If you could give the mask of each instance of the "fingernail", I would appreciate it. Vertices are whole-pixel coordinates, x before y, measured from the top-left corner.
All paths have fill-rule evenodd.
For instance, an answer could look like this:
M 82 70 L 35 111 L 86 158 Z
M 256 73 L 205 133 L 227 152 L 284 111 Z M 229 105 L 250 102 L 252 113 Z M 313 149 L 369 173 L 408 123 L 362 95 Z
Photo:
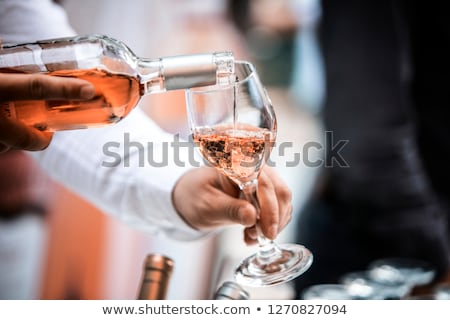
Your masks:
M 83 85 L 80 90 L 80 97 L 83 99 L 89 99 L 93 98 L 95 94 L 95 90 L 93 86 L 94 85 L 86 84 L 88 85 Z
M 274 224 L 270 226 L 268 232 L 269 230 L 269 237 L 273 239 L 275 238 L 278 232 L 278 225 L 276 224 Z
M 251 228 L 248 232 L 248 235 L 252 240 L 256 240 L 257 238 L 257 234 L 256 230 L 252 229 Z

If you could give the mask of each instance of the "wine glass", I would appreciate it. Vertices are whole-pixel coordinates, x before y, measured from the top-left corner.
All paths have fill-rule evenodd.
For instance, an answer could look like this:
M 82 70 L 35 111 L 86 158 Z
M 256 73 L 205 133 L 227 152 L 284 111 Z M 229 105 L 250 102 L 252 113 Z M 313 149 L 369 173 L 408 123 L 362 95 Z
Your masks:
M 247 200 L 255 206 L 259 219 L 260 206 L 257 196 L 258 176 L 269 155 L 275 141 L 277 129 L 276 117 L 270 100 L 256 73 L 254 66 L 247 62 L 238 62 L 235 65 L 236 82 L 232 84 L 220 84 L 213 86 L 190 89 L 186 91 L 187 111 L 193 141 L 206 161 L 237 184 Z M 309 250 L 299 244 L 289 244 L 277 245 L 263 235 L 258 221 L 256 226 L 259 249 L 256 253 L 245 259 L 241 263 L 235 270 L 235 278 L 238 283 L 249 286 L 269 286 L 288 281 L 300 275 L 310 267 L 313 257 Z

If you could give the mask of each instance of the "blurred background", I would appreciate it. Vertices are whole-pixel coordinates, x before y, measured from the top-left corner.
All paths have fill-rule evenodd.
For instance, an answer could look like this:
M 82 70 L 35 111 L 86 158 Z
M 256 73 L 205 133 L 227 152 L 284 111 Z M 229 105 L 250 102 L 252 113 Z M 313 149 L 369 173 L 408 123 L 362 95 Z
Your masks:
M 275 148 L 271 158 L 282 176 L 292 190 L 295 220 L 309 196 L 319 168 L 307 166 L 301 161 L 294 166 L 285 164 L 302 153 L 302 146 L 311 141 L 322 142 L 321 123 L 318 117 L 324 94 L 322 67 L 316 34 L 320 13 L 318 0 L 129 0 L 62 0 L 58 3 L 65 8 L 73 28 L 80 34 L 105 34 L 123 41 L 140 57 L 155 57 L 211 51 L 232 50 L 236 59 L 253 61 L 272 99 L 279 122 L 278 144 L 288 142 L 293 144 L 282 154 Z M 17 273 L 6 276 L 12 287 L 14 282 L 22 284 L 19 295 L 26 298 L 36 299 L 135 299 L 141 278 L 143 262 L 147 253 L 160 253 L 170 257 L 176 262 L 168 293 L 168 299 L 208 299 L 223 281 L 232 279 L 232 270 L 241 258 L 254 251 L 255 247 L 246 247 L 242 239 L 242 229 L 238 227 L 229 228 L 212 237 L 192 242 L 179 242 L 160 236 L 151 236 L 135 230 L 103 213 L 61 186 L 41 177 L 38 183 L 45 195 L 46 214 L 23 217 L 0 223 L 0 229 L 7 223 L 9 227 L 0 232 L 0 237 L 5 237 L 5 248 L 0 248 L 1 260 L 18 263 Z M 187 137 L 187 125 L 183 90 L 144 97 L 139 105 L 165 130 Z M 288 284 L 254 291 L 249 288 L 251 298 L 274 299 L 289 299 L 294 297 L 293 288 Z M 278 241 L 293 241 L 292 229 L 296 222 L 292 221 L 289 227 L 282 232 Z M 309 154 L 309 161 L 321 157 L 320 150 L 314 149 L 314 154 Z M 17 225 L 16 232 L 10 225 Z

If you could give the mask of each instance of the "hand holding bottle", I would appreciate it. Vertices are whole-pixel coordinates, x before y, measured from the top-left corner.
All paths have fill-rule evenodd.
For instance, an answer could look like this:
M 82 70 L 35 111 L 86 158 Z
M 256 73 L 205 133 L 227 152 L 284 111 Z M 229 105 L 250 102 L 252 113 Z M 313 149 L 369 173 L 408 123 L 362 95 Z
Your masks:
M 76 79 L 56 77 L 36 74 L 18 74 L 0 73 L 0 103 L 12 100 L 53 100 L 62 99 L 81 100 L 93 98 L 95 92 L 94 88 L 89 82 Z M 41 150 L 47 147 L 51 140 L 53 134 L 50 132 L 43 132 L 33 127 L 28 126 L 21 122 L 4 116 L 7 109 L 2 108 L 0 114 L 0 152 L 4 152 L 12 148 L 32 151 Z
M 248 201 L 239 198 L 240 192 L 239 188 L 223 175 L 213 168 L 205 167 L 188 171 L 178 182 L 173 191 L 173 198 L 174 206 L 187 223 L 198 230 L 207 230 L 224 225 L 239 224 L 245 226 L 244 239 L 247 244 L 256 244 L 256 231 L 254 226 L 256 222 L 256 210 Z M 265 166 L 262 171 L 259 178 L 258 196 L 262 204 L 260 222 L 263 233 L 270 239 L 274 239 L 290 220 L 292 211 L 291 198 L 291 193 L 286 185 L 272 168 Z

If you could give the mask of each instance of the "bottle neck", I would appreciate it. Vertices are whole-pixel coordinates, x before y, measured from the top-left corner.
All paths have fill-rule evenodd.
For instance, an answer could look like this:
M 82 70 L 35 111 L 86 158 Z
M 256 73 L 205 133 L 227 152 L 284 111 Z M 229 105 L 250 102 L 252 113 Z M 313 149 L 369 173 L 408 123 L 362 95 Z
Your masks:
M 215 301 L 216 300 L 247 300 L 249 299 L 249 295 L 247 291 L 243 289 L 240 285 L 234 282 L 230 281 L 225 281 L 219 288 L 216 292 L 214 296 Z
M 166 298 L 169 282 L 170 277 L 170 273 L 159 270 L 153 269 L 149 269 L 144 272 L 143 278 L 139 292 L 138 297 L 139 300 L 163 300 Z
M 156 59 L 138 59 L 138 74 L 141 84 L 141 95 L 172 90 L 183 89 L 218 84 L 231 84 L 234 80 L 234 59 L 231 52 L 218 52 L 213 53 L 186 55 L 167 57 Z
M 151 254 L 146 257 L 143 276 L 141 282 L 141 286 L 138 295 L 138 300 L 162 300 L 166 298 L 167 291 L 174 263 L 172 259 L 161 255 L 157 255 Z

